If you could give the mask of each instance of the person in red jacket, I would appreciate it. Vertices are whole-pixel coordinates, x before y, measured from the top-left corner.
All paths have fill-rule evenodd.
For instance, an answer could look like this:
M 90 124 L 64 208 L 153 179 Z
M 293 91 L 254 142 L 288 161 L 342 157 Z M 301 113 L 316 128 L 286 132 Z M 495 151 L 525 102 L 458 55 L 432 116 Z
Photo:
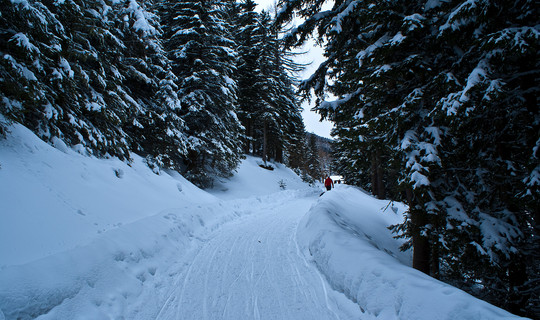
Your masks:
M 334 187 L 334 183 L 332 179 L 328 176 L 325 180 L 324 183 L 325 186 L 328 192 L 330 190 Z

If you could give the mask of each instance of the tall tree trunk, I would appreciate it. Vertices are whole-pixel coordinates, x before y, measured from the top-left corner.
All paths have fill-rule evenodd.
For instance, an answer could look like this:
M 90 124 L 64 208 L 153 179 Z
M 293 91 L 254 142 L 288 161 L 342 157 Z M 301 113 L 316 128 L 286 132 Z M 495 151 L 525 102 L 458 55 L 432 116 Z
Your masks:
M 527 268 L 524 261 L 526 261 L 522 255 L 516 255 L 511 261 L 506 273 L 508 276 L 508 295 L 506 299 L 507 301 L 507 310 L 515 314 L 522 314 L 525 306 L 526 307 L 527 303 L 530 298 L 530 294 L 525 294 L 522 292 L 523 286 L 528 280 Z
M 256 150 L 255 141 L 255 127 L 254 120 L 252 119 L 250 119 L 250 135 L 249 135 L 251 139 L 250 140 L 250 154 L 255 154 Z
M 245 152 L 246 154 L 250 154 L 251 152 L 251 141 L 253 137 L 252 136 L 252 126 L 251 119 L 247 119 L 246 124 L 246 140 L 244 148 L 245 148 Z
M 439 264 L 441 244 L 438 238 L 441 232 L 440 220 L 437 218 L 433 219 L 429 219 L 429 215 L 425 212 L 426 219 L 431 220 L 426 222 L 433 226 L 432 227 L 433 233 L 429 236 L 430 256 L 430 275 L 438 280 L 440 277 L 440 262 Z
M 440 250 L 438 243 L 431 243 L 431 247 L 430 268 L 430 272 L 431 276 L 437 279 L 441 278 L 440 277 L 440 268 L 439 264 Z
M 376 155 L 376 162 L 377 168 L 376 166 L 377 176 L 377 196 L 379 199 L 383 199 L 386 197 L 385 192 L 385 185 L 383 179 L 383 170 L 381 160 L 381 155 L 379 150 L 377 150 Z
M 381 162 L 381 155 L 379 149 L 372 154 L 371 167 L 372 194 L 379 199 L 385 199 L 385 187 L 383 177 L 384 176 L 382 167 Z
M 378 184 L 377 171 L 377 161 L 376 154 L 374 153 L 372 153 L 371 160 L 371 182 L 372 186 L 371 190 L 373 195 L 376 196 L 377 196 L 378 191 L 377 182 Z
M 283 163 L 283 150 L 281 146 L 276 146 L 275 154 L 276 152 L 275 160 L 280 163 Z
M 423 209 L 416 208 L 417 204 L 417 199 L 415 199 L 413 192 L 407 188 L 406 192 L 410 213 L 410 217 L 412 225 L 413 263 L 413 268 L 423 272 L 429 275 L 431 270 L 430 265 L 430 256 L 431 252 L 429 240 L 427 236 L 422 235 L 421 231 L 427 223 L 427 218 L 426 213 L 421 210 Z
M 263 150 L 262 159 L 266 167 L 267 157 L 267 136 L 268 126 L 266 121 L 264 121 L 263 130 Z

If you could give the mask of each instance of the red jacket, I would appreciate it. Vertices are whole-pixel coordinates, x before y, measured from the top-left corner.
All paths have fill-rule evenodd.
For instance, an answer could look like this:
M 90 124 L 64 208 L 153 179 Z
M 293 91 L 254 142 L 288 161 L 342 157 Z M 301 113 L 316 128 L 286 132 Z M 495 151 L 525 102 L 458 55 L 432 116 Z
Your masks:
M 333 180 L 329 177 L 325 180 L 324 185 L 327 186 L 332 186 L 333 184 Z

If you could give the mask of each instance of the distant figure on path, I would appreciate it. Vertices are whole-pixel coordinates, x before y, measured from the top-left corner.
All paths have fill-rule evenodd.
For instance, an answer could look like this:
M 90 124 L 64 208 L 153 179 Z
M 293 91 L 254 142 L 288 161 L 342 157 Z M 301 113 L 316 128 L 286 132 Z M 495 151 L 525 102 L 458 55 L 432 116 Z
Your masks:
M 328 176 L 327 177 L 324 182 L 325 188 L 326 186 L 327 191 L 329 191 L 334 187 L 334 183 L 332 179 Z

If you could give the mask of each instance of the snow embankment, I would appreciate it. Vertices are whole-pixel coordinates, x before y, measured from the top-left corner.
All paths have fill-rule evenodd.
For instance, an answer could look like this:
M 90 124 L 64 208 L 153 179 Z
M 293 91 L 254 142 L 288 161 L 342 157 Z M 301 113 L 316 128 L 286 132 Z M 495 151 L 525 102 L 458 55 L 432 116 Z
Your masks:
M 261 159 L 253 156 L 246 156 L 234 175 L 230 178 L 215 182 L 214 188 L 208 191 L 215 196 L 224 200 L 266 195 L 279 192 L 286 190 L 293 190 L 306 189 L 308 186 L 289 168 L 282 164 L 268 162 L 267 164 L 272 170 L 262 168 L 263 163 Z
M 157 213 L 165 208 L 179 208 L 189 205 L 217 201 L 218 199 L 197 188 L 178 174 L 162 172 L 158 175 L 152 172 L 141 157 L 133 154 L 133 161 L 129 164 L 116 159 L 103 159 L 82 155 L 68 148 L 58 140 L 55 148 L 36 137 L 31 131 L 20 125 L 13 125 L 6 139 L 0 139 L 0 201 L 1 205 L 0 224 L 0 267 L 25 263 L 86 244 L 99 237 L 103 233 Z
M 325 193 L 300 223 L 297 232 L 299 246 L 305 256 L 313 262 L 324 276 L 333 289 L 342 293 L 359 305 L 365 316 L 361 319 L 414 319 L 418 320 L 453 319 L 487 320 L 502 319 L 514 319 L 518 317 L 474 297 L 456 288 L 436 280 L 410 267 L 412 261 L 410 252 L 400 252 L 398 248 L 402 242 L 394 238 L 387 226 L 403 222 L 402 214 L 406 208 L 402 204 L 375 199 L 354 187 L 339 185 L 334 190 Z

